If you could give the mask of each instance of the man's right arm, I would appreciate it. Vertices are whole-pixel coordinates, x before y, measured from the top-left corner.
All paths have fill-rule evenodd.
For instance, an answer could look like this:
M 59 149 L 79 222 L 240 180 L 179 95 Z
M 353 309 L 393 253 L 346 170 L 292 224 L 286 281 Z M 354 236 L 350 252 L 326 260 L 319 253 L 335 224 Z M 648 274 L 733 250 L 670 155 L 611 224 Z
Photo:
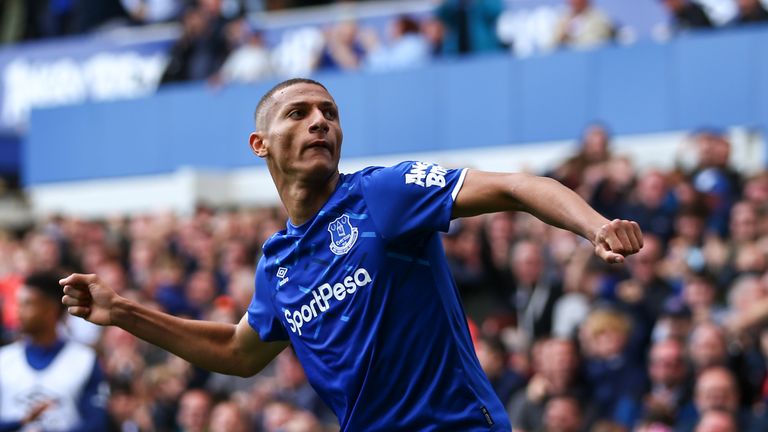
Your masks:
M 69 313 L 100 325 L 115 325 L 202 368 L 230 375 L 251 376 L 263 369 L 269 362 L 287 346 L 288 342 L 264 342 L 250 325 L 245 315 L 237 325 L 233 324 L 184 319 L 152 309 L 119 296 L 101 282 L 96 275 L 72 274 L 59 282 L 65 287 L 62 301 L 68 308 Z

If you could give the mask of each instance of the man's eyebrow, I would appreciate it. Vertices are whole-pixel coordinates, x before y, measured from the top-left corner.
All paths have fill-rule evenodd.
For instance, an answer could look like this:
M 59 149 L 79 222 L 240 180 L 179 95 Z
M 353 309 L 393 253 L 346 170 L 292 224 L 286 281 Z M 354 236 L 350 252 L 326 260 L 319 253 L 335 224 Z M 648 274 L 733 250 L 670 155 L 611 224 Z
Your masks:
M 284 105 L 280 108 L 279 112 L 283 112 L 295 108 L 305 108 L 313 104 L 309 102 L 303 101 L 297 101 L 295 102 L 291 102 Z M 332 101 L 328 100 L 324 101 L 318 103 L 317 105 L 322 108 L 330 108 L 337 109 L 336 104 Z
M 309 105 L 309 103 L 301 101 L 297 101 L 299 102 L 291 102 L 284 105 L 280 108 L 280 111 L 283 111 L 287 109 L 302 107 L 305 107 Z

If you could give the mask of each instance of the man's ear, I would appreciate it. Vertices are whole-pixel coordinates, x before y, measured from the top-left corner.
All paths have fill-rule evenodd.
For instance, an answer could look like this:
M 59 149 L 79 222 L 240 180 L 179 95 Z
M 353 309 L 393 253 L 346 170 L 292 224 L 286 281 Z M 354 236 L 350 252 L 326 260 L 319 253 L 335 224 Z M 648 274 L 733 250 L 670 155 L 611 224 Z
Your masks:
M 264 140 L 264 133 L 258 131 L 250 134 L 249 139 L 249 143 L 252 150 L 258 157 L 262 158 L 266 157 L 267 153 L 267 148 L 266 144 Z

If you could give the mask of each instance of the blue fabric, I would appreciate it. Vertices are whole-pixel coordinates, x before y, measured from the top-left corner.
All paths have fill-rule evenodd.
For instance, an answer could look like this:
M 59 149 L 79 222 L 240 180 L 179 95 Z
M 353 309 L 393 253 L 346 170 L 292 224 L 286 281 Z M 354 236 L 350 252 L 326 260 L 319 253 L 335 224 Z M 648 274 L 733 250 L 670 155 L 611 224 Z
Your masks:
M 470 52 L 486 52 L 502 49 L 501 44 L 496 34 L 496 22 L 503 9 L 503 4 L 501 0 L 475 0 L 467 3 L 461 0 L 445 0 L 436 11 L 436 14 L 447 28 L 443 45 L 444 53 L 453 54 L 460 52 L 460 32 L 462 16 L 464 14 L 466 21 L 466 29 L 468 41 L 470 46 Z
M 338 416 L 342 431 L 412 431 L 416 430 L 509 431 L 511 427 L 504 408 L 484 374 L 475 355 L 458 292 L 451 278 L 437 231 L 448 229 L 453 205 L 452 193 L 463 177 L 463 170 L 445 170 L 435 165 L 407 162 L 388 168 L 368 168 L 350 175 L 342 175 L 334 193 L 314 218 L 299 227 L 292 224 L 266 241 L 256 275 L 256 291 L 248 311 L 248 321 L 264 340 L 290 339 L 312 386 Z
M 15 421 L 11 422 L 0 422 L 0 432 L 13 432 L 18 430 L 21 429 L 22 425 L 21 421 Z
M 66 342 L 59 340 L 50 346 L 41 346 L 30 343 L 25 345 L 25 354 L 28 364 L 35 370 L 40 371 L 48 367 L 64 346 Z
M 108 416 L 106 408 L 106 404 L 108 396 L 107 384 L 104 380 L 103 373 L 99 365 L 97 360 L 87 383 L 78 401 L 78 410 L 81 417 L 81 422 L 69 432 L 99 432 L 104 431 L 108 423 Z

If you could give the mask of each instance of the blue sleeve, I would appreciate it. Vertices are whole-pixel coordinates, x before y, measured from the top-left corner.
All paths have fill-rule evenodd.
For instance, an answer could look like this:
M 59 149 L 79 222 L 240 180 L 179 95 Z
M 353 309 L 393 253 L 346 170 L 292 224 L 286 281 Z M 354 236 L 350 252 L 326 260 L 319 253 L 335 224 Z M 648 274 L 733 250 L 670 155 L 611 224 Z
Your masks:
M 78 401 L 78 410 L 82 420 L 71 432 L 96 432 L 103 431 L 107 428 L 108 420 L 108 416 L 106 407 L 109 396 L 108 384 L 103 380 L 103 373 L 97 359 L 96 360 L 90 377 Z
M 3 422 L 0 422 L 0 432 L 12 432 L 17 431 L 21 429 L 22 425 L 21 421 L 7 421 Z
M 265 264 L 263 257 L 257 266 L 255 282 L 255 291 L 247 311 L 248 324 L 258 333 L 261 340 L 266 341 L 288 340 L 288 335 L 284 327 L 276 313 L 272 301 L 272 295 L 276 281 L 270 282 L 265 276 L 264 266 Z
M 387 168 L 382 168 L 366 173 L 361 180 L 362 191 L 372 219 L 384 238 L 394 238 L 418 232 L 435 231 L 448 231 L 454 201 L 463 183 L 466 169 L 447 169 L 435 164 L 409 161 Z

